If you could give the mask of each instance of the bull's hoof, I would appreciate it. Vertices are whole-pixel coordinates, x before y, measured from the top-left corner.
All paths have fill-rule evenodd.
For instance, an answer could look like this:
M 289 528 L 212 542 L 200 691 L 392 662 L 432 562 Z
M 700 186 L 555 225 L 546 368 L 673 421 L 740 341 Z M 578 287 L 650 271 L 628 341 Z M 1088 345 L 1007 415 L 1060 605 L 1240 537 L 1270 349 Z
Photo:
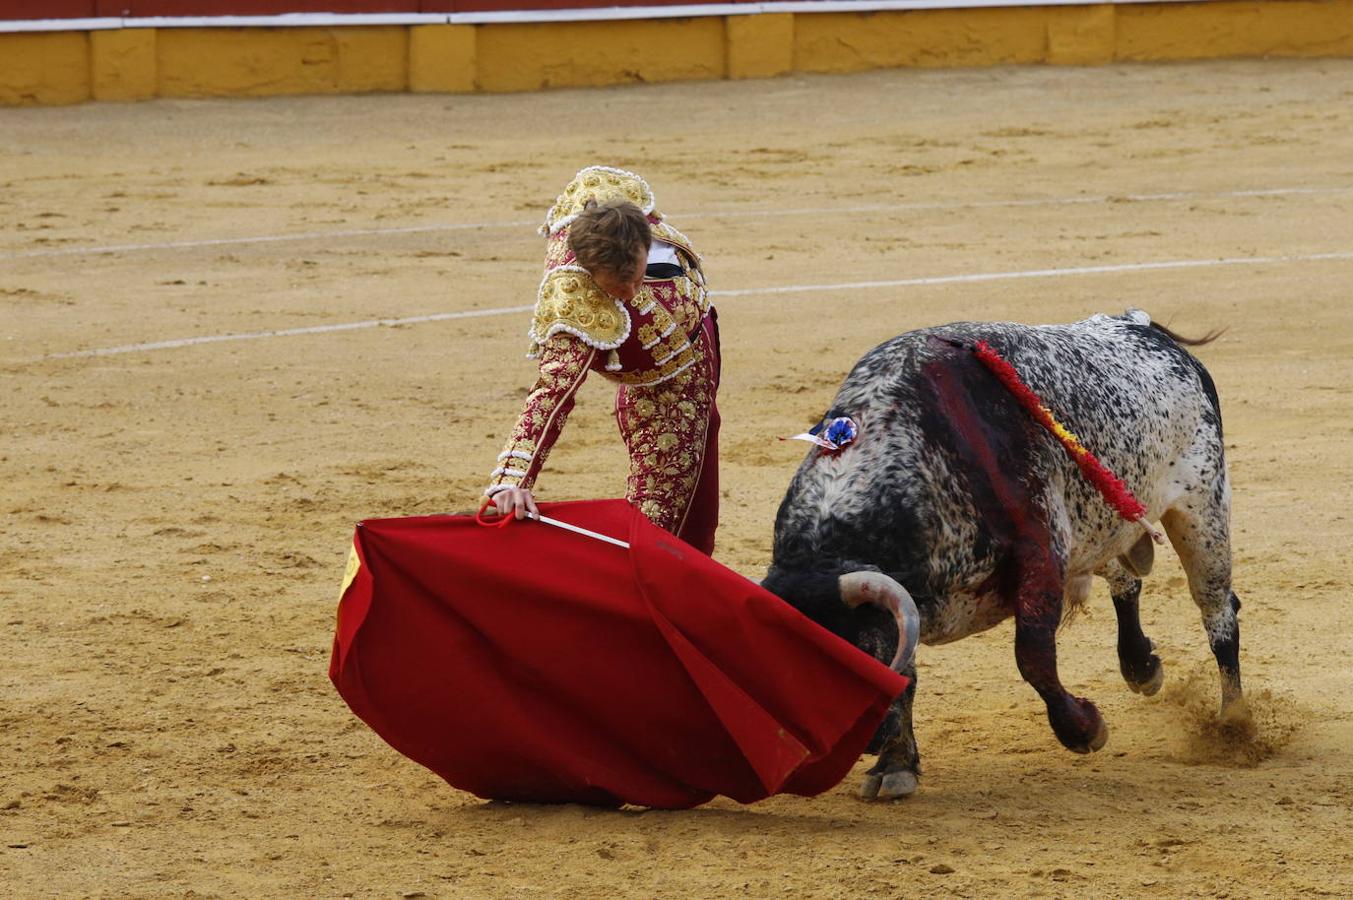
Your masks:
M 1101 718 L 1098 729 L 1089 746 L 1089 751 L 1094 752 L 1100 750 L 1106 745 L 1109 737 L 1109 730 L 1105 721 Z
M 904 770 L 883 774 L 868 774 L 862 783 L 859 796 L 865 800 L 891 800 L 911 795 L 918 789 L 919 783 L 918 776 L 913 772 Z
M 1101 719 L 1096 733 L 1087 744 L 1075 745 L 1066 745 L 1068 749 L 1080 754 L 1087 754 L 1098 751 L 1104 747 L 1107 742 L 1109 735 L 1107 724 Z
M 1145 696 L 1154 696 L 1163 685 L 1164 681 L 1163 663 L 1153 654 L 1150 658 L 1153 670 L 1151 675 L 1143 681 L 1127 680 L 1128 687 L 1135 693 Z
M 1097 751 L 1108 742 L 1108 726 L 1092 702 L 1084 699 L 1068 697 L 1068 706 L 1049 706 L 1049 720 L 1055 734 L 1062 745 L 1073 752 L 1085 754 Z
M 1246 727 L 1252 725 L 1253 719 L 1248 703 L 1243 697 L 1236 697 L 1228 702 L 1224 700 L 1220 712 L 1220 722 L 1227 727 Z

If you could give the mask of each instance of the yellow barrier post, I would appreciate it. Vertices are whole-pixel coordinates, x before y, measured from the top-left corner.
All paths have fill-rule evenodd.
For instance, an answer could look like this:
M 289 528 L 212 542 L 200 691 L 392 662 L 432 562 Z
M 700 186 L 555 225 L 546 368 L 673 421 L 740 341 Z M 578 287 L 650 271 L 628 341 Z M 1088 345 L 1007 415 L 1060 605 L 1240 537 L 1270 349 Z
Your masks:
M 734 79 L 773 77 L 793 71 L 794 17 L 791 13 L 730 16 L 726 18 L 727 78 Z
M 94 100 L 128 101 L 153 98 L 157 93 L 156 29 L 116 29 L 90 32 L 91 76 L 91 91 Z
M 471 92 L 477 89 L 476 76 L 476 25 L 421 25 L 410 28 L 409 57 L 409 87 L 412 92 L 435 92 L 454 93 Z

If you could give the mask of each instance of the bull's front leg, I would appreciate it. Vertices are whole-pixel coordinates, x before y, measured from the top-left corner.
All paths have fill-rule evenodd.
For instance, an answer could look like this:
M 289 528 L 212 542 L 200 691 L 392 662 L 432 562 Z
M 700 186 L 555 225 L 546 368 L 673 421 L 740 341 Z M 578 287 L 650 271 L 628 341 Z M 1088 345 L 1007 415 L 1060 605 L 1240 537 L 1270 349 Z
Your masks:
M 1086 699 L 1073 696 L 1061 685 L 1057 670 L 1056 631 L 1061 619 L 1064 574 L 1049 551 L 1021 566 L 1016 597 L 1016 632 L 1015 649 L 1017 664 L 1022 677 L 1037 691 L 1046 704 L 1050 725 L 1061 743 L 1071 751 L 1087 753 L 1103 748 L 1108 736 L 1107 727 L 1094 704 Z
M 894 701 L 885 720 L 880 726 L 869 749 L 879 752 L 879 761 L 869 772 L 861 788 L 863 799 L 892 799 L 913 793 L 918 787 L 919 761 L 912 725 L 912 705 L 916 689 L 916 670 L 913 657 L 921 631 L 920 614 L 910 593 L 892 577 L 877 571 L 856 571 L 842 575 L 838 581 L 842 602 L 852 610 L 868 604 L 890 613 L 898 631 L 895 642 L 885 639 L 882 646 L 875 645 L 875 652 L 881 659 L 886 658 L 881 651 L 891 652 L 890 668 L 908 677 L 909 683 L 902 696 Z
M 870 750 L 878 750 L 878 761 L 868 772 L 860 788 L 860 797 L 867 800 L 886 800 L 910 795 L 918 789 L 920 770 L 919 754 L 912 725 L 912 708 L 917 686 L 915 667 L 913 663 L 902 673 L 910 678 L 910 683 L 903 693 L 892 705 L 875 738 L 877 748 L 871 745 Z

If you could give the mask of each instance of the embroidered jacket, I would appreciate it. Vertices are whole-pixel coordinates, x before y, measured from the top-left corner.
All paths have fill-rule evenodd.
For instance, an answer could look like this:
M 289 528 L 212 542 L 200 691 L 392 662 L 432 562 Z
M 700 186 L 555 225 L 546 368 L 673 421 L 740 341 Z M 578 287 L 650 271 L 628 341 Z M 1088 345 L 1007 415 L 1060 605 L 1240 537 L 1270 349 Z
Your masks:
M 684 235 L 663 221 L 654 208 L 652 192 L 640 176 L 617 169 L 592 167 L 580 171 L 549 211 L 543 231 L 547 234 L 545 267 L 528 336 L 530 340 L 529 357 L 538 359 L 540 373 L 492 474 L 488 494 L 509 486 L 531 487 L 573 406 L 576 392 L 590 370 L 624 386 L 649 387 L 672 380 L 715 350 L 700 340 L 701 327 L 710 306 L 698 255 Z M 568 227 L 590 198 L 599 201 L 630 200 L 647 214 L 654 239 L 675 246 L 683 274 L 675 277 L 646 278 L 632 301 L 621 301 L 602 290 L 576 261 L 568 246 Z

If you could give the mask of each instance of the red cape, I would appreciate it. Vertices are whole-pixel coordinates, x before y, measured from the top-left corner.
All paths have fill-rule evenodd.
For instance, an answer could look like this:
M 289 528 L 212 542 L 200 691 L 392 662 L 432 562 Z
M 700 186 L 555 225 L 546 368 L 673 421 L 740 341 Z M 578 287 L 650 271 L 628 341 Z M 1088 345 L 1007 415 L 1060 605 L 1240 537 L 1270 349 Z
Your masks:
M 624 500 L 541 504 L 542 514 L 630 542 L 629 550 L 537 522 L 514 522 L 504 528 L 484 528 L 468 515 L 369 520 L 358 524 L 340 603 L 329 677 L 353 711 L 397 750 L 435 772 L 455 787 L 489 799 L 686 808 L 723 794 L 745 804 L 781 792 L 813 796 L 837 784 L 854 764 L 907 679 L 815 624 L 778 598 L 655 526 Z

